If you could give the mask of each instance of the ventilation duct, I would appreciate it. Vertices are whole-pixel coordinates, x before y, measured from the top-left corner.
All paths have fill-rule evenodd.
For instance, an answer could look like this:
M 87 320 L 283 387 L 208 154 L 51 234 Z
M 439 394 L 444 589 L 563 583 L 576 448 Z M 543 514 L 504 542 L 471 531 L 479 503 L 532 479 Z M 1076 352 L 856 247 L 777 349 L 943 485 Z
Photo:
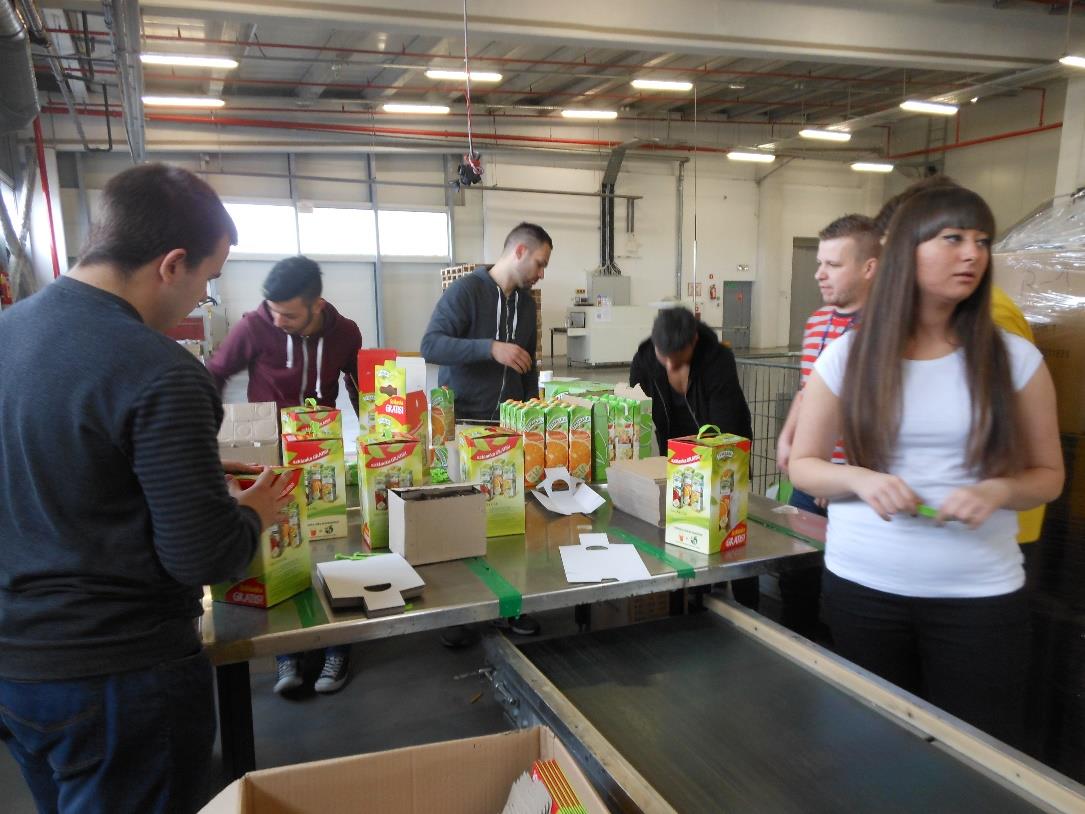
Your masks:
M 27 32 L 9 0 L 0 0 L 0 134 L 18 131 L 29 125 L 39 113 L 39 105 Z

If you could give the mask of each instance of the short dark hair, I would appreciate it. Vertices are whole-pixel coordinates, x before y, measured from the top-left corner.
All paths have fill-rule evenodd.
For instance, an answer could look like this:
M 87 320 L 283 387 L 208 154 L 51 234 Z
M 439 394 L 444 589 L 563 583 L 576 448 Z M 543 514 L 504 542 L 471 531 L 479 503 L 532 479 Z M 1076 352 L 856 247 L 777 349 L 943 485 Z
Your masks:
M 532 223 L 522 222 L 510 231 L 503 245 L 503 252 L 508 250 L 518 244 L 522 243 L 534 248 L 546 243 L 553 250 L 553 242 L 549 234 L 541 227 Z
M 318 263 L 301 255 L 282 259 L 274 264 L 263 285 L 263 294 L 265 299 L 271 302 L 284 302 L 300 296 L 305 302 L 313 302 L 322 295 L 322 273 Z
M 912 184 L 900 193 L 886 201 L 873 220 L 880 236 L 884 236 L 888 230 L 889 224 L 893 216 L 903 203 L 920 193 L 928 190 L 937 189 L 955 188 L 960 186 L 950 177 L 943 174 L 936 174 L 922 179 Z
M 853 213 L 841 217 L 835 220 L 819 232 L 818 236 L 821 241 L 843 238 L 853 238 L 858 252 L 858 259 L 863 262 L 871 258 L 877 258 L 880 253 L 880 243 L 881 231 L 876 226 L 872 219 L 862 215 Z
M 668 355 L 679 352 L 690 345 L 698 334 L 698 321 L 694 314 L 686 308 L 679 306 L 661 309 L 654 321 L 651 333 L 651 340 L 657 352 L 663 355 Z
M 185 249 L 187 264 L 199 264 L 213 253 L 224 236 L 228 237 L 231 245 L 238 243 L 236 227 L 215 191 L 205 182 L 187 170 L 163 164 L 145 164 L 128 169 L 111 178 L 104 187 L 94 222 L 79 257 L 79 265 L 110 263 L 126 276 L 141 266 L 175 249 Z

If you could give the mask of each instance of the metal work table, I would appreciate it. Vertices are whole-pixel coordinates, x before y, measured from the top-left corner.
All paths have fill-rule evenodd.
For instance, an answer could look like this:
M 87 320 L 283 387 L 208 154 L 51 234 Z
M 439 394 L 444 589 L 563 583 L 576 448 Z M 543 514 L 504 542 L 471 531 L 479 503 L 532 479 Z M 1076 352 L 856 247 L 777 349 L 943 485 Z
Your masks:
M 503 637 L 488 636 L 485 645 L 498 697 L 519 726 L 543 723 L 551 727 L 584 769 L 613 812 L 658 812 L 763 811 L 809 814 L 844 812 L 1085 812 L 1085 788 L 930 705 L 735 604 L 710 597 L 706 613 L 515 646 Z
M 332 611 L 323 593 L 313 588 L 268 610 L 214 603 L 206 596 L 201 627 L 204 645 L 217 668 L 220 728 L 225 771 L 231 780 L 255 768 L 248 660 L 494 619 L 499 617 L 499 598 L 461 561 L 426 565 L 417 569 L 427 585 L 420 598 L 413 599 L 408 612 L 398 615 L 368 620 L 362 611 Z M 642 556 L 652 578 L 645 580 L 571 585 L 566 581 L 558 547 L 577 543 L 580 532 L 621 529 L 662 550 L 663 530 L 613 509 L 607 495 L 607 503 L 592 515 L 560 516 L 546 511 L 532 498 L 527 498 L 527 534 L 489 539 L 486 561 L 522 594 L 522 612 L 531 613 L 718 582 L 807 565 L 821 557 L 816 547 L 790 534 L 784 525 L 773 529 L 751 521 L 747 546 L 727 553 L 708 556 L 669 545 L 665 552 L 693 568 L 693 578 L 681 579 L 673 567 L 648 556 Z M 336 554 L 362 551 L 359 511 L 350 510 L 348 538 L 311 544 L 313 563 L 333 559 Z M 751 513 L 767 516 L 775 504 L 763 498 L 751 497 Z M 795 515 L 780 516 L 790 523 Z

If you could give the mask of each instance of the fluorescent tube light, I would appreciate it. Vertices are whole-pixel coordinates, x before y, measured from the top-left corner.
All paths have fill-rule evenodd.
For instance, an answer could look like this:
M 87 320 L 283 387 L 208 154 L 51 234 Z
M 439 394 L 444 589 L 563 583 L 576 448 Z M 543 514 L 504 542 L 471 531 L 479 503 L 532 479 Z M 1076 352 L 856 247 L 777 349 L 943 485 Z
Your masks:
M 387 103 L 382 106 L 384 111 L 390 113 L 423 114 L 433 114 L 442 115 L 450 113 L 450 107 L 442 105 L 412 104 L 400 103 Z
M 1059 62 L 1064 65 L 1077 68 L 1085 68 L 1085 56 L 1073 55 L 1068 55 L 1060 58 Z
M 737 150 L 732 150 L 727 153 L 727 157 L 732 160 L 739 161 L 766 163 L 770 163 L 775 160 L 775 156 L 771 154 L 757 152 Z
M 588 109 L 565 109 L 561 111 L 561 116 L 566 118 L 585 119 L 610 120 L 617 119 L 617 111 Z
M 911 112 L 950 116 L 955 115 L 958 111 L 958 107 L 954 104 L 924 101 L 920 100 L 908 100 L 898 105 L 902 109 Z
M 468 73 L 464 71 L 437 69 L 430 69 L 425 71 L 425 76 L 430 79 L 441 80 L 464 81 L 468 78 Z M 502 74 L 493 72 L 488 72 L 470 71 L 470 78 L 472 82 L 500 82 L 503 78 Z
M 813 128 L 806 128 L 799 131 L 799 135 L 805 138 L 841 142 L 846 142 L 851 140 L 851 133 L 843 131 L 828 130 Z
M 238 61 L 230 58 L 188 55 L 156 54 L 142 53 L 140 57 L 141 62 L 145 64 L 185 67 L 197 67 L 223 69 L 234 69 L 238 67 Z
M 646 79 L 634 79 L 631 83 L 634 88 L 645 90 L 668 90 L 688 92 L 692 89 L 694 83 L 686 81 L 677 81 Z
M 894 169 L 894 165 L 890 163 L 878 162 L 853 162 L 850 167 L 855 171 L 866 172 L 889 173 Z
M 181 107 L 220 108 L 226 103 L 221 99 L 211 97 L 167 96 L 143 95 L 142 100 L 145 105 L 152 106 Z

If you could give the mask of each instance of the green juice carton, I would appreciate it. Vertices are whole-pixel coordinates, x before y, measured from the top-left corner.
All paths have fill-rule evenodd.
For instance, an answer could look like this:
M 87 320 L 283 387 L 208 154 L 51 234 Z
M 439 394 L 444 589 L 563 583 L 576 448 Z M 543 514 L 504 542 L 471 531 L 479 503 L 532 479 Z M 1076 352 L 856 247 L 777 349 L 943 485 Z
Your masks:
M 533 489 L 545 479 L 545 434 L 546 420 L 544 407 L 538 402 L 530 401 L 517 411 L 516 418 L 522 438 L 523 476 L 527 489 Z
M 558 402 L 554 402 L 546 405 L 544 409 L 545 423 L 545 468 L 561 467 L 570 469 L 569 450 L 570 409 L 568 405 Z
M 570 447 L 571 473 L 582 479 L 598 483 L 606 482 L 607 470 L 611 457 L 611 446 L 609 430 L 609 409 L 607 404 L 602 398 L 577 396 L 569 393 L 563 393 L 557 398 L 574 409 L 570 419 L 571 442 Z M 576 470 L 583 470 L 583 457 L 585 449 L 585 442 L 590 450 L 590 471 L 582 476 Z
M 302 467 L 307 513 L 305 526 L 306 536 L 311 540 L 345 537 L 347 533 L 346 470 L 343 439 L 339 438 L 331 439 L 310 439 L 286 434 L 283 438 L 283 459 L 285 464 Z
M 429 399 L 430 421 L 430 433 L 434 447 L 441 445 L 455 442 L 455 420 L 454 393 L 450 388 L 443 386 L 431 390 Z
M 256 554 L 244 574 L 238 578 L 210 586 L 213 601 L 264 608 L 268 608 L 309 588 L 311 584 L 311 562 L 309 541 L 304 529 L 307 510 L 302 467 L 273 467 L 276 473 L 283 476 L 279 483 L 282 495 L 290 495 L 291 499 L 279 511 L 276 521 L 263 531 Z M 241 475 L 236 477 L 241 488 L 247 488 L 255 482 L 255 476 Z
M 376 426 L 376 393 L 359 393 L 358 418 L 359 416 L 359 437 L 374 434 Z
M 401 434 L 359 436 L 358 450 L 359 492 L 363 524 L 362 531 L 363 541 L 372 549 L 388 547 L 388 490 L 396 488 L 422 486 L 425 468 L 426 446 L 413 436 Z
M 314 439 L 343 438 L 341 411 L 337 409 L 322 407 L 313 399 L 307 399 L 305 405 L 283 408 L 280 413 L 281 434 Z
M 613 445 L 611 460 L 633 460 L 639 457 L 639 436 L 636 417 L 637 409 L 636 402 L 630 399 L 614 397 L 607 399 L 612 420 L 611 422 Z
M 524 470 L 524 437 L 514 430 L 480 427 L 465 429 L 459 436 L 459 453 L 462 481 L 477 482 L 486 496 L 487 537 L 525 533 Z
M 712 426 L 697 435 L 668 440 L 667 461 L 667 486 L 670 499 L 667 503 L 665 539 L 667 543 L 711 555 L 745 545 L 747 538 L 747 514 L 749 490 L 750 440 L 734 435 L 721 434 Z
M 563 403 L 569 411 L 569 471 L 575 477 L 581 480 L 587 481 L 591 479 L 592 460 L 592 408 L 590 403 L 585 404 L 567 401 Z

